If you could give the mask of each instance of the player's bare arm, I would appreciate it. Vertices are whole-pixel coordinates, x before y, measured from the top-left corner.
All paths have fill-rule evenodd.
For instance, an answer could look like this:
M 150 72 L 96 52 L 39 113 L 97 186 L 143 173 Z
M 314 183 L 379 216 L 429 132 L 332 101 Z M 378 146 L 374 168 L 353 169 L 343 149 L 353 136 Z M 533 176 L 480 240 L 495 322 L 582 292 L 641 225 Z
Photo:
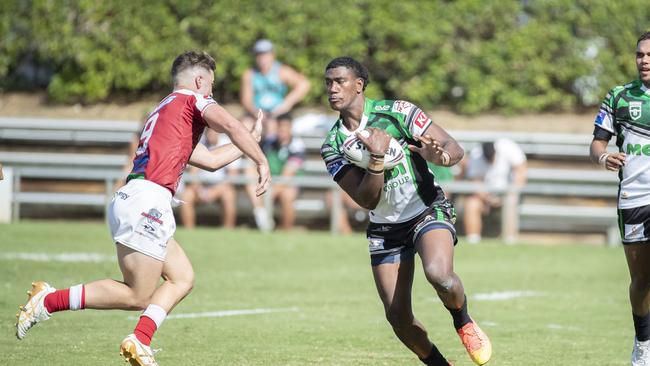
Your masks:
M 246 129 L 243 124 L 233 117 L 231 114 L 218 104 L 214 104 L 207 107 L 203 116 L 209 127 L 218 130 L 223 130 L 230 138 L 233 144 L 253 161 L 256 165 L 259 178 L 256 190 L 258 196 L 262 194 L 267 190 L 271 180 L 268 162 L 264 154 L 252 135 Z M 261 112 L 258 112 L 258 120 L 260 117 Z
M 613 171 L 617 171 L 626 164 L 626 154 L 621 152 L 608 153 L 607 150 L 608 141 L 604 140 L 597 139 L 593 139 L 590 146 L 590 157 L 592 161 L 604 167 L 608 170 Z
M 246 111 L 252 115 L 256 114 L 253 99 L 252 76 L 252 70 L 246 70 L 242 76 L 240 92 L 240 102 Z
M 373 128 L 367 128 L 370 134 L 366 137 L 358 132 L 356 134 L 359 139 L 366 147 L 371 154 L 371 159 L 367 170 L 363 170 L 357 167 L 349 168 L 338 182 L 339 186 L 358 204 L 364 208 L 371 210 L 375 208 L 380 200 L 381 192 L 384 182 L 384 173 L 383 158 L 390 141 L 390 137 L 384 130 Z
M 229 143 L 210 150 L 204 144 L 197 144 L 190 157 L 189 164 L 204 170 L 213 172 L 229 164 L 242 156 L 244 154 L 235 144 Z M 253 123 L 242 122 L 249 130 L 254 139 L 259 143 L 261 139 L 262 125 L 263 114 L 259 110 L 257 120 Z
M 283 64 L 279 72 L 280 79 L 289 86 L 291 90 L 285 97 L 281 104 L 276 107 L 272 112 L 272 116 L 275 117 L 287 113 L 306 96 L 310 89 L 310 81 L 303 75 L 289 66 Z
M 461 161 L 464 155 L 464 151 L 454 138 L 449 135 L 446 131 L 432 121 L 430 125 L 421 136 L 414 136 L 415 140 L 420 142 L 421 146 L 409 145 L 410 150 L 419 154 L 426 160 L 441 166 L 451 166 Z

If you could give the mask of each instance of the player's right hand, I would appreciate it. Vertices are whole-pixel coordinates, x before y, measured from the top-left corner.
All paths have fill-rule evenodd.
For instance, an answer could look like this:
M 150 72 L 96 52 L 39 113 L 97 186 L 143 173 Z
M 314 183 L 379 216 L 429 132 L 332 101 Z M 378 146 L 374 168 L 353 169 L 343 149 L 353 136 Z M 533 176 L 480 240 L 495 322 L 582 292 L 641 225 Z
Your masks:
M 624 166 L 625 166 L 626 162 L 626 154 L 621 152 L 617 152 L 613 153 L 610 153 L 607 157 L 605 163 L 606 170 L 617 171 Z
M 370 133 L 367 137 L 359 131 L 356 132 L 356 135 L 360 141 L 364 144 L 370 153 L 384 155 L 388 148 L 390 141 L 391 136 L 383 129 L 375 128 L 370 127 L 370 128 L 365 129 Z
M 271 182 L 271 178 L 269 166 L 266 161 L 262 164 L 257 165 L 258 179 L 258 183 L 256 189 L 256 196 L 260 196 L 266 192 Z

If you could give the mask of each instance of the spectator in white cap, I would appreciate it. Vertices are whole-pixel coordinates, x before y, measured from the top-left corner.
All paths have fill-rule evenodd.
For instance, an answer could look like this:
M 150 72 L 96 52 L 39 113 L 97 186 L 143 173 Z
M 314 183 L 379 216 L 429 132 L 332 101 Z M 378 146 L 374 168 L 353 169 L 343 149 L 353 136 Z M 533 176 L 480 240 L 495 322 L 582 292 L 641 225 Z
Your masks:
M 240 101 L 246 112 L 248 118 L 255 118 L 258 109 L 264 110 L 266 119 L 264 125 L 264 136 L 275 136 L 277 132 L 277 126 L 276 117 L 290 112 L 293 107 L 305 97 L 311 85 L 306 77 L 291 67 L 276 61 L 275 48 L 272 42 L 267 39 L 261 39 L 256 41 L 252 49 L 255 59 L 255 66 L 249 69 L 243 74 L 241 82 Z

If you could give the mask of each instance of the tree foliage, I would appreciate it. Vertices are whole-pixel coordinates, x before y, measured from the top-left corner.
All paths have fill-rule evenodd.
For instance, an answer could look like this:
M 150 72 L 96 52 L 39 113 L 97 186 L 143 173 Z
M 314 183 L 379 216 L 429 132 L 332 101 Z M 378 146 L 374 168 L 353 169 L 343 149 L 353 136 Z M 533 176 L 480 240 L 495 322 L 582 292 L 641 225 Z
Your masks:
M 169 69 L 174 56 L 187 49 L 206 49 L 218 62 L 215 94 L 219 100 L 236 102 L 241 74 L 252 64 L 250 49 L 256 38 L 265 37 L 275 42 L 279 58 L 307 75 L 314 85 L 306 103 L 322 104 L 324 93 L 322 81 L 323 68 L 334 56 L 349 55 L 357 58 L 370 69 L 369 95 L 376 97 L 408 99 L 427 108 L 446 106 L 467 114 L 496 110 L 511 113 L 577 109 L 596 105 L 610 87 L 635 79 L 634 54 L 637 36 L 649 28 L 650 10 L 645 0 L 618 2 L 599 0 L 510 0 L 496 1 L 464 0 L 448 1 L 416 0 L 397 2 L 390 0 L 358 0 L 345 2 L 285 0 L 202 1 L 198 0 L 110 1 L 76 0 L 4 0 L 0 4 L 0 85 L 5 90 L 46 88 L 52 101 L 93 103 L 118 95 L 136 95 L 169 90 Z

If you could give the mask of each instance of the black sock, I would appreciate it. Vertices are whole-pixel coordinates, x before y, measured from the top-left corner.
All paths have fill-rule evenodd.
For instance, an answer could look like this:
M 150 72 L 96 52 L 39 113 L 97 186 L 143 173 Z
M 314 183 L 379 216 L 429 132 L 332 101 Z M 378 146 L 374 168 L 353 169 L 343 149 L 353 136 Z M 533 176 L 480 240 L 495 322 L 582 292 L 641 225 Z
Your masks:
M 430 353 L 426 358 L 422 359 L 420 359 L 425 365 L 430 366 L 449 366 L 448 362 L 442 355 L 434 344 Z
M 455 329 L 458 330 L 468 323 L 472 322 L 467 310 L 467 300 L 465 296 L 463 304 L 459 309 L 453 309 L 447 308 L 452 316 Z
M 650 312 L 643 316 L 637 316 L 633 314 L 633 319 L 636 336 L 638 341 L 646 341 L 650 339 Z

